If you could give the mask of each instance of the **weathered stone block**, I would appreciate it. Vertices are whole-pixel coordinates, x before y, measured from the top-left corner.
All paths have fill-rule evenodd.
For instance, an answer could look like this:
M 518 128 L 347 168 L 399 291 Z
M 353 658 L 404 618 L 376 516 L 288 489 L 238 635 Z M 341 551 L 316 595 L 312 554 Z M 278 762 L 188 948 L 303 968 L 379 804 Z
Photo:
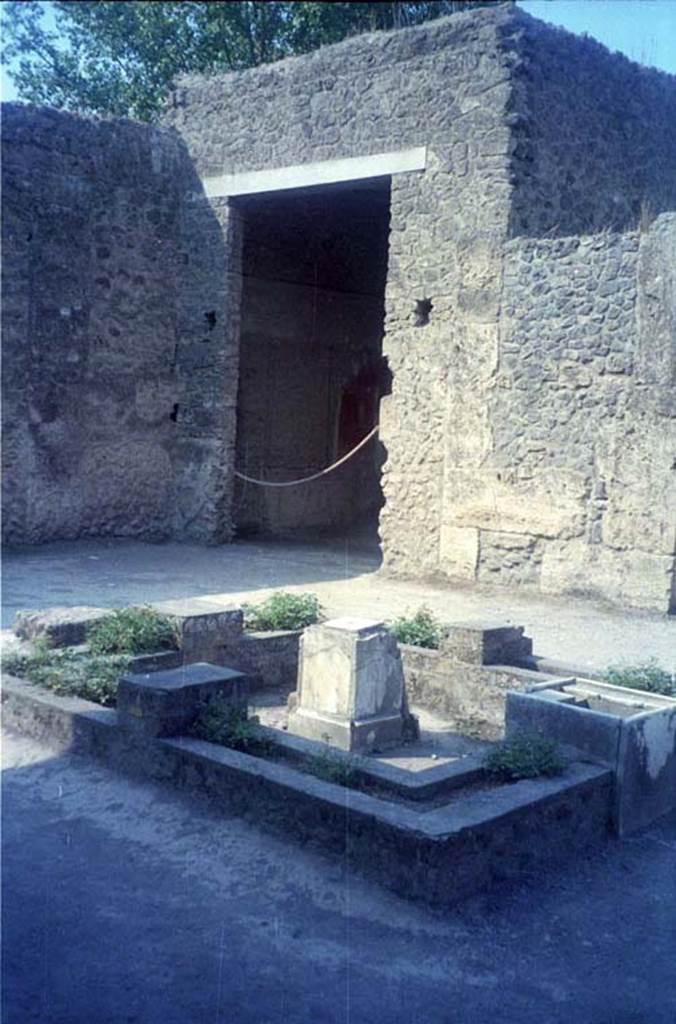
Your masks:
M 620 835 L 632 832 L 649 824 L 676 806 L 676 700 L 665 696 L 622 688 L 590 680 L 573 680 L 556 691 L 546 689 L 531 693 L 508 693 L 506 720 L 507 735 L 520 731 L 539 734 L 613 768 L 615 775 L 613 810 L 614 827 Z
M 289 730 L 311 739 L 324 739 L 345 750 L 366 750 L 400 743 L 413 724 L 406 710 L 402 664 L 396 641 L 380 622 L 354 618 L 340 618 L 307 629 L 301 639 L 297 708 L 289 715 Z
M 253 633 L 243 633 L 239 638 L 227 643 L 221 650 L 222 655 L 218 661 L 243 672 L 249 677 L 251 689 L 269 689 L 291 691 L 295 689 L 298 677 L 299 647 L 302 630 Z
M 520 662 L 532 654 L 532 640 L 524 635 L 524 627 L 507 625 L 483 623 L 452 624 L 441 642 L 441 650 L 444 655 L 456 660 L 476 665 L 502 664 L 506 665 Z
M 461 527 L 442 524 L 440 531 L 439 563 L 441 569 L 451 577 L 473 581 L 476 575 L 479 547 L 479 534 L 477 529 L 472 527 Z
M 179 647 L 188 661 L 221 661 L 220 654 L 224 645 L 233 643 L 240 638 L 243 630 L 243 613 L 241 608 L 233 606 L 229 607 L 215 604 L 207 599 L 193 598 L 158 602 L 152 605 L 157 612 L 172 619 L 176 627 Z
M 170 670 L 148 673 L 130 674 L 121 677 L 118 688 L 117 711 L 122 727 L 152 736 L 172 736 L 185 732 L 195 720 L 200 705 L 217 698 L 246 708 L 248 694 L 248 679 L 242 673 L 206 663 L 197 663 Z
M 77 606 L 75 607 L 57 607 L 49 609 L 22 609 L 17 612 L 13 628 L 16 635 L 22 639 L 33 640 L 43 637 L 54 647 L 74 646 L 85 642 L 87 628 L 107 615 L 110 610 L 88 606 Z

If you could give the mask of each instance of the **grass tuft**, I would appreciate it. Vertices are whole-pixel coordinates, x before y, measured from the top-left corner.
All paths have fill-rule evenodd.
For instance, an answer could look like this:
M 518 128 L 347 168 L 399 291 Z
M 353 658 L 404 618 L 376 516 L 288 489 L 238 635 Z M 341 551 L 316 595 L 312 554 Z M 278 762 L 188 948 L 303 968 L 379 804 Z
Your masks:
M 538 736 L 520 733 L 495 745 L 487 754 L 484 761 L 484 768 L 491 776 L 502 781 L 514 781 L 561 774 L 566 766 L 554 743 Z
M 668 696 L 676 698 L 676 676 L 670 674 L 658 665 L 657 660 L 653 658 L 644 662 L 632 665 L 620 665 L 610 666 L 604 674 L 603 678 L 605 682 L 616 686 L 629 688 Z
M 93 623 L 87 630 L 87 642 L 92 654 L 143 654 L 168 649 L 176 649 L 178 645 L 175 626 L 171 619 L 161 615 L 148 606 L 116 609 L 97 622 Z
M 319 600 L 315 594 L 309 593 L 292 594 L 280 591 L 273 594 L 265 601 L 258 605 L 244 604 L 245 628 L 250 631 L 274 631 L 303 629 L 318 622 L 320 614 Z
M 432 649 L 439 649 L 443 635 L 443 627 L 441 623 L 426 606 L 422 606 L 414 615 L 397 619 L 390 627 L 390 631 L 400 643 Z

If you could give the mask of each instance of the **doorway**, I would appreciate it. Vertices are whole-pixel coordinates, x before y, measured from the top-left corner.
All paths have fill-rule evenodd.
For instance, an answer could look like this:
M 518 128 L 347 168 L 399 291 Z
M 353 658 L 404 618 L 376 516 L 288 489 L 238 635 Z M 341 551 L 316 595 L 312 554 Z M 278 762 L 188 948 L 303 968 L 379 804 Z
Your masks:
M 259 195 L 237 199 L 243 225 L 243 282 L 236 454 L 236 469 L 249 477 L 272 482 L 299 480 L 326 469 L 351 451 L 376 426 L 380 398 L 390 390 L 388 368 L 382 354 L 390 208 L 390 178 L 381 178 Z M 336 470 L 311 482 L 288 488 L 268 488 L 237 480 L 233 514 L 238 536 L 311 537 L 359 532 L 377 537 L 378 514 L 384 502 L 380 479 L 386 452 L 376 436 Z

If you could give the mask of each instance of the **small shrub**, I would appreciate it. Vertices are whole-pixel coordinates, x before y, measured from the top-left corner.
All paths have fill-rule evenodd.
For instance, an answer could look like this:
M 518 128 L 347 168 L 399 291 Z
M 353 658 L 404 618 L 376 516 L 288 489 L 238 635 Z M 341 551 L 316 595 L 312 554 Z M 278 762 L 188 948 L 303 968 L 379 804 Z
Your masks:
M 328 782 L 347 787 L 351 787 L 356 784 L 358 777 L 359 760 L 355 758 L 340 758 L 330 751 L 326 751 L 312 756 L 303 761 L 302 766 L 306 772 Z
M 521 733 L 494 746 L 488 753 L 484 761 L 484 767 L 490 775 L 503 781 L 510 781 L 556 775 L 562 772 L 565 765 L 554 743 L 540 737 Z
M 111 654 L 115 653 L 140 654 L 178 647 L 175 626 L 171 619 L 161 615 L 148 606 L 116 609 L 88 628 L 87 641 L 92 654 Z
M 438 649 L 443 636 L 443 626 L 434 616 L 429 608 L 423 606 L 412 616 L 399 618 L 391 625 L 390 630 L 398 642 L 431 649 Z
M 41 642 L 36 644 L 33 654 L 15 655 L 3 660 L 3 668 L 7 671 L 62 696 L 76 696 L 109 707 L 116 705 L 118 679 L 129 666 L 130 658 L 125 655 L 102 656 L 92 655 L 85 651 L 66 649 L 51 649 Z
M 249 754 L 262 756 L 270 752 L 271 744 L 260 734 L 258 717 L 247 717 L 246 705 L 238 705 L 224 700 L 214 699 L 201 707 L 197 718 L 190 733 L 197 738 L 232 748 Z
M 604 681 L 613 685 L 669 696 L 676 697 L 676 678 L 660 667 L 654 658 L 640 664 L 620 666 L 621 665 L 610 666 L 604 674 Z
M 273 594 L 265 601 L 258 605 L 244 605 L 245 629 L 252 631 L 270 631 L 303 629 L 317 622 L 320 615 L 320 606 L 317 596 L 311 593 L 292 594 L 281 591 Z

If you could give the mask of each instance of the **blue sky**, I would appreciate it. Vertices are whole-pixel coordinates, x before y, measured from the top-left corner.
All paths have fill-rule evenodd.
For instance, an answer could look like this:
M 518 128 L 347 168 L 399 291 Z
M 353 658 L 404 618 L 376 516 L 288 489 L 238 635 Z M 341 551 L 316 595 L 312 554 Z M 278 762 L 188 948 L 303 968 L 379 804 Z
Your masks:
M 633 60 L 676 74 L 676 0 L 519 0 L 519 6 L 535 17 L 560 26 L 578 34 L 587 33 L 612 50 L 618 50 Z
M 619 50 L 633 60 L 676 74 L 676 0 L 518 0 L 519 6 L 534 16 L 579 34 L 587 33 L 612 50 Z M 3 68 L 1 74 L 2 99 L 9 100 L 16 98 L 15 91 Z M 47 23 L 53 23 L 50 11 Z

